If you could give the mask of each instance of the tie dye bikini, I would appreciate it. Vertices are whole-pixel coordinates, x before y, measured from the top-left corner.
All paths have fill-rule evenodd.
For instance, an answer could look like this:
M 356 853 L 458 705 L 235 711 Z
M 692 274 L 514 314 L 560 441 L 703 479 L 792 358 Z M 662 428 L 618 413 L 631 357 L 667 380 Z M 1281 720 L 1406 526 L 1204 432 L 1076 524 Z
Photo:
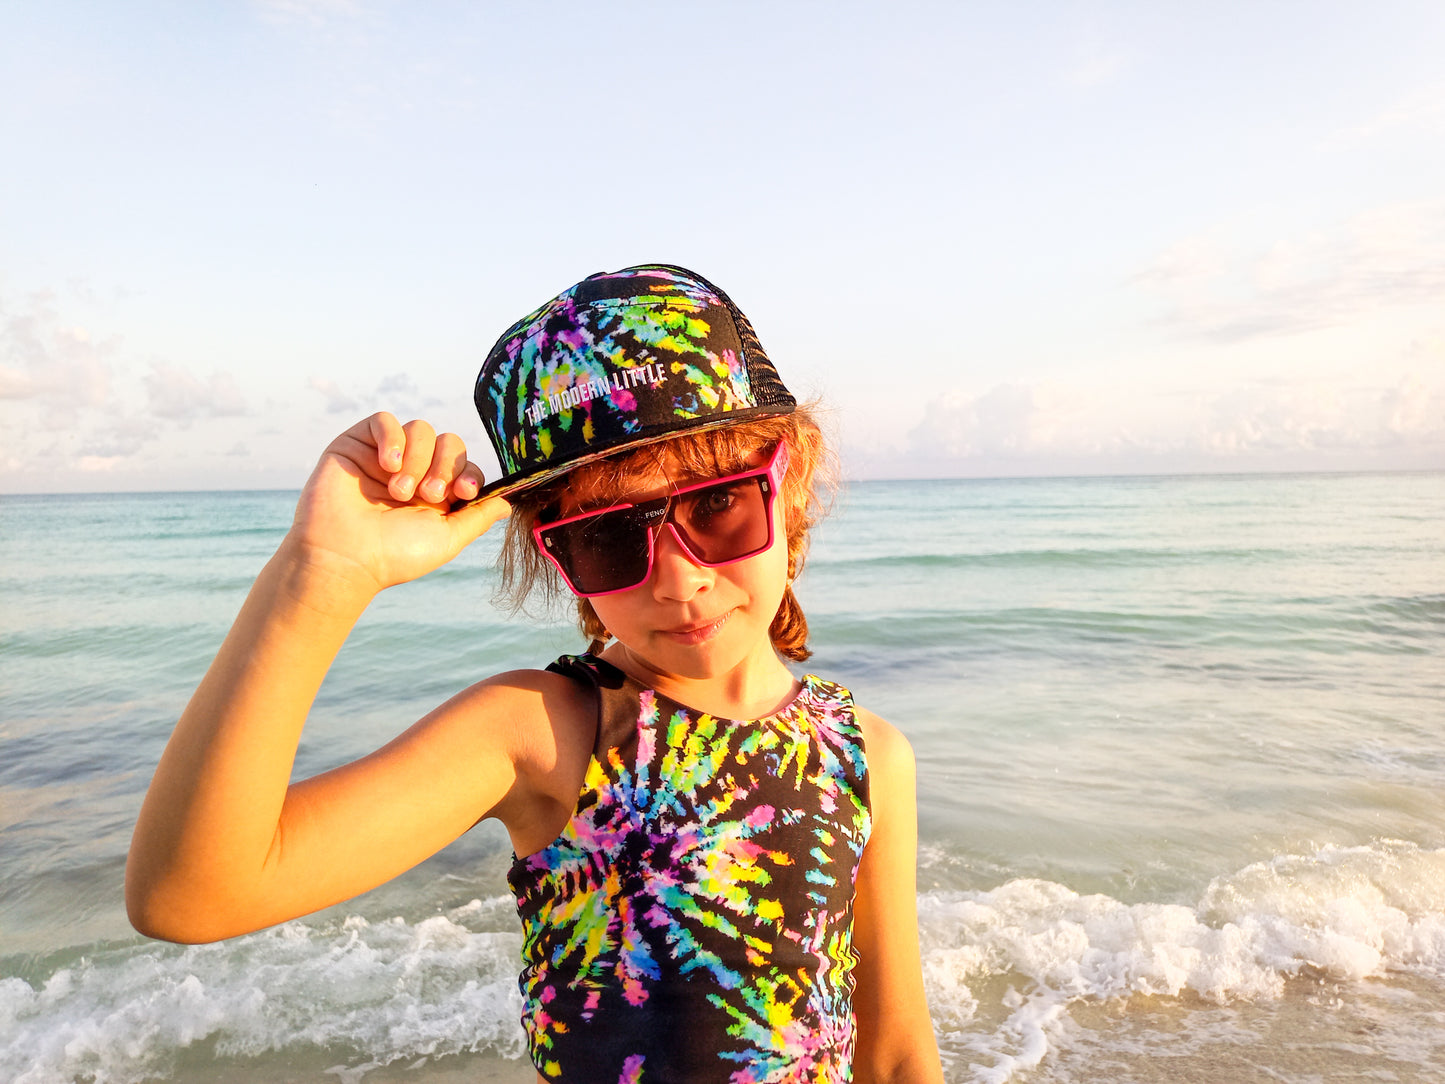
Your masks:
M 597 688 L 601 705 L 596 744 L 575 812 L 557 841 L 513 865 L 509 877 L 523 924 L 524 1022 L 534 1063 L 547 1079 L 588 1084 L 690 1082 L 833 1082 L 850 1080 L 854 1037 L 852 924 L 854 879 L 870 826 L 865 756 L 850 693 L 836 684 L 808 675 L 797 698 L 776 714 L 754 721 L 722 720 L 676 703 L 592 655 L 566 656 L 549 668 Z

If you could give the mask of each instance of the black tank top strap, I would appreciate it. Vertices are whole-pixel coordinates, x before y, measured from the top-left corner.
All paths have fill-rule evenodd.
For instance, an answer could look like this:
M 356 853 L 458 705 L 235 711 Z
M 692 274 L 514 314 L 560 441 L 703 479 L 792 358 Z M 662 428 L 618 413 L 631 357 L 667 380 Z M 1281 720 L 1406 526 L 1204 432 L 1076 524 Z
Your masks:
M 563 675 L 591 689 L 596 697 L 597 713 L 592 751 L 594 756 L 604 758 L 607 750 L 628 745 L 636 741 L 636 714 L 637 692 L 642 687 L 615 665 L 589 653 L 578 655 L 564 655 L 546 667 L 547 671 Z

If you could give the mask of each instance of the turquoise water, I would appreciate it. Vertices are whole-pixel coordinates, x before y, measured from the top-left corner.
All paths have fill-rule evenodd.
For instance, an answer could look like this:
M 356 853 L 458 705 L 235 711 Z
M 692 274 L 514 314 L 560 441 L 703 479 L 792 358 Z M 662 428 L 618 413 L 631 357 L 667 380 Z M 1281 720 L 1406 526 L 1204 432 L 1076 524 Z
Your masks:
M 1445 474 L 861 482 L 818 533 L 800 588 L 817 652 L 808 668 L 839 679 L 911 737 L 920 762 L 920 911 L 931 1005 L 951 1081 L 1430 1079 L 1445 1051 Z M 390 886 L 315 917 L 225 944 L 186 949 L 143 941 L 128 929 L 119 898 L 124 854 L 139 799 L 172 724 L 289 519 L 292 493 L 0 497 L 0 1080 L 269 1080 L 525 1080 L 514 980 L 518 939 L 504 881 L 506 840 L 487 824 Z M 490 605 L 494 543 L 485 538 L 445 570 L 379 598 L 339 658 L 318 700 L 297 761 L 303 776 L 368 751 L 479 675 L 542 662 L 579 644 L 561 616 L 509 620 Z

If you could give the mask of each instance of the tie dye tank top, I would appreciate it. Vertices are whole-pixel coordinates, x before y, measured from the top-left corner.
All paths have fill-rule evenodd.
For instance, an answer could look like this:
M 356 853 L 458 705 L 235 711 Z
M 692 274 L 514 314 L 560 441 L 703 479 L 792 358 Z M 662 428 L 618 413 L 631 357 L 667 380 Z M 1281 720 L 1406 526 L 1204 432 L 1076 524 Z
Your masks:
M 644 686 L 598 658 L 566 655 L 549 668 L 596 687 L 600 703 L 598 735 L 575 812 L 560 836 L 542 851 L 514 862 L 509 877 L 523 924 L 522 1014 L 533 1061 L 544 1077 L 572 1084 L 672 1084 L 676 1082 L 834 1082 L 850 1080 L 854 1040 L 852 935 L 854 879 L 871 824 L 863 743 L 848 690 L 812 675 L 791 704 L 762 720 L 730 721 L 690 709 Z

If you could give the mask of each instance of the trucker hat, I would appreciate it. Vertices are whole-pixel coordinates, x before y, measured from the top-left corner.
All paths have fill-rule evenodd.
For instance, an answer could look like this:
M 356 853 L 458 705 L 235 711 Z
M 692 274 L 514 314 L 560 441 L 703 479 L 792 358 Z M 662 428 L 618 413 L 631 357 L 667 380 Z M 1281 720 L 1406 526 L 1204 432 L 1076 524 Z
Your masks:
M 491 349 L 476 380 L 474 402 L 504 473 L 482 488 L 480 496 L 500 495 L 543 483 L 589 460 L 686 432 L 735 424 L 756 417 L 791 413 L 797 405 L 764 351 L 748 319 L 723 291 L 695 273 L 673 265 L 647 264 L 589 276 L 514 324 Z

